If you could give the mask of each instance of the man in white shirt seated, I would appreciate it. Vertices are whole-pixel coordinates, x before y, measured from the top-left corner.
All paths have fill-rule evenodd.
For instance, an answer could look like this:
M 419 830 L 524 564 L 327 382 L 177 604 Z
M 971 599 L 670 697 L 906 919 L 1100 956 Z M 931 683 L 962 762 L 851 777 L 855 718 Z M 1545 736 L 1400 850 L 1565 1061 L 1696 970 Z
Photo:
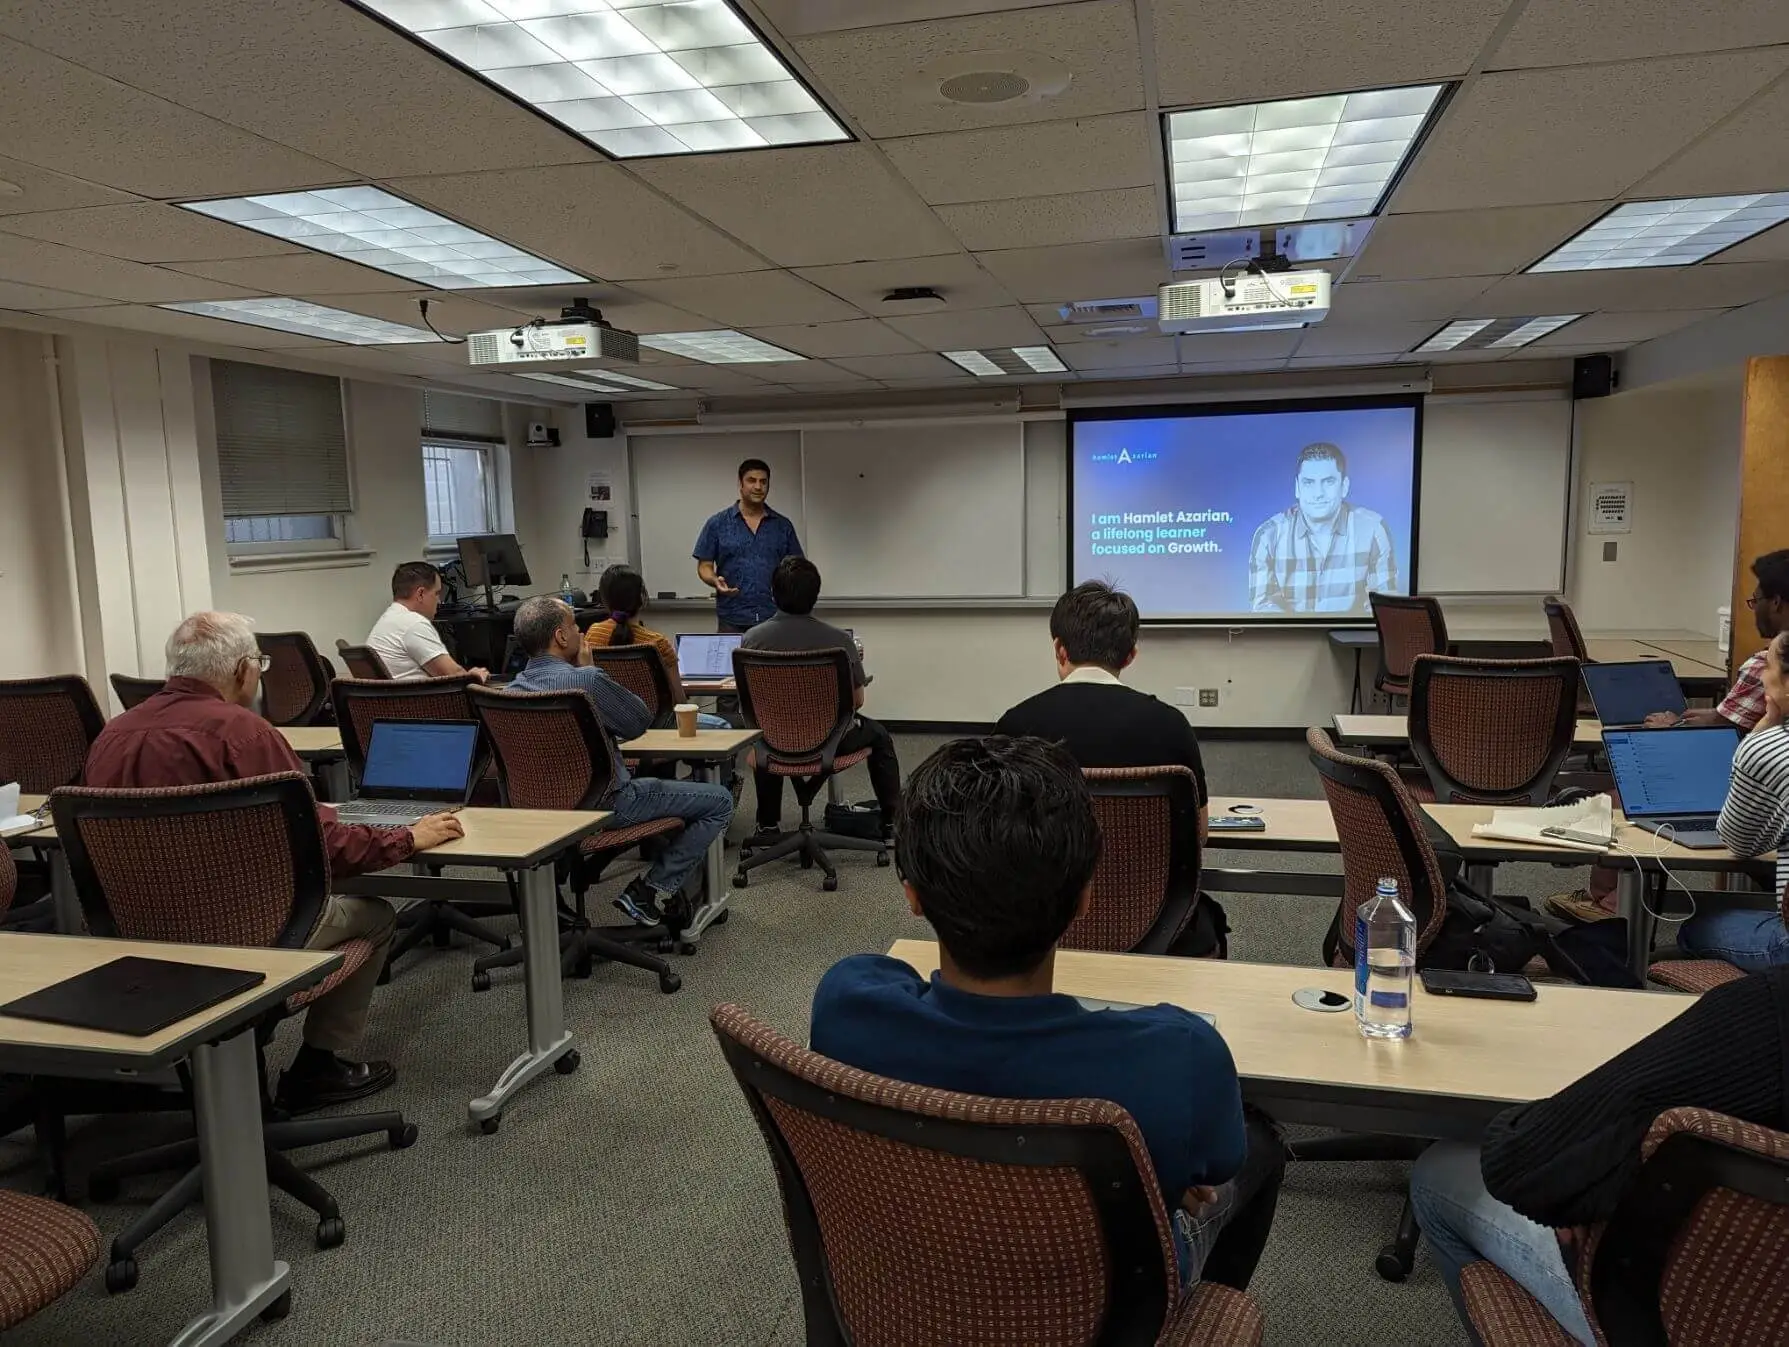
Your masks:
M 443 586 L 439 570 L 431 564 L 419 561 L 400 564 L 392 575 L 393 601 L 370 631 L 365 643 L 376 652 L 394 680 L 403 681 L 470 673 L 483 682 L 489 677 L 484 667 L 464 668 L 448 653 L 432 621 L 439 607 Z

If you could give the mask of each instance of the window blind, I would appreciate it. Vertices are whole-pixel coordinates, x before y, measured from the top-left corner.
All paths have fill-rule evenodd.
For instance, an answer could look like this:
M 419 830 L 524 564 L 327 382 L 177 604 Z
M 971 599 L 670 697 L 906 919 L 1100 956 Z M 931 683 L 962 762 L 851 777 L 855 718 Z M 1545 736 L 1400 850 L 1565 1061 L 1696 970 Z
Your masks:
M 505 441 L 501 403 L 497 400 L 425 390 L 423 400 L 423 435 L 450 439 L 500 443 Z
M 352 511 L 352 492 L 348 465 L 341 385 L 336 377 L 214 359 L 212 377 L 223 512 L 229 518 L 284 515 L 344 514 Z

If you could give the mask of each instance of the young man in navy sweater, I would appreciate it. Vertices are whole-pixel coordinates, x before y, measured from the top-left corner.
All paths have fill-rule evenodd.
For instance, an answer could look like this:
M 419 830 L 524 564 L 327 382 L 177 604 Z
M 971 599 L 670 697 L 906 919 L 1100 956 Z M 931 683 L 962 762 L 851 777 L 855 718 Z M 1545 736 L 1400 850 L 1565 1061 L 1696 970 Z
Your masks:
M 1244 1110 L 1235 1065 L 1218 1031 L 1189 1011 L 1162 1005 L 1124 1011 L 1090 1010 L 1052 988 L 1056 945 L 1089 898 L 1101 840 L 1089 793 L 1078 766 L 1064 749 L 1032 737 L 956 741 L 938 750 L 909 777 L 902 795 L 896 850 L 908 906 L 932 925 L 939 939 L 940 970 L 927 982 L 905 963 L 878 955 L 850 956 L 830 969 L 816 989 L 810 1038 L 814 1051 L 864 1070 L 915 1084 L 988 1096 L 1031 1099 L 1101 1098 L 1124 1106 L 1142 1131 L 1170 1213 L 1183 1280 L 1199 1278 L 1246 1290 L 1271 1226 L 1286 1154 L 1270 1122 Z

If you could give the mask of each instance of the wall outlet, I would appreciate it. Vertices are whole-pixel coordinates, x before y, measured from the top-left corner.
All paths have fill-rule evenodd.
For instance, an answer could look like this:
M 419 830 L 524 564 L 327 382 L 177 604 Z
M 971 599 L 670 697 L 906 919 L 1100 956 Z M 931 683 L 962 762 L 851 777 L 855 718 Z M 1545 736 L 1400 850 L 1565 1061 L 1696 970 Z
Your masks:
M 1602 561 L 1607 562 L 1613 562 L 1617 560 L 1617 544 L 1615 540 L 1604 541 L 1602 552 Z
M 1219 704 L 1219 690 L 1215 688 L 1204 688 L 1199 690 L 1199 707 L 1204 708 L 1216 708 Z

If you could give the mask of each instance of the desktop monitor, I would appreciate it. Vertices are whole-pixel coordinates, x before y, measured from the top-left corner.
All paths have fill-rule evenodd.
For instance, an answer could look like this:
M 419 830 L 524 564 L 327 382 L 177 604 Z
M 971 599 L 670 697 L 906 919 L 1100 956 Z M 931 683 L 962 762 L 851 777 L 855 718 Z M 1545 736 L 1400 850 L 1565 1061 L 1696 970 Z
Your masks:
M 517 538 L 512 534 L 486 534 L 461 537 L 456 540 L 467 584 L 473 587 L 484 587 L 514 585 L 521 586 L 529 585 L 531 581 Z

